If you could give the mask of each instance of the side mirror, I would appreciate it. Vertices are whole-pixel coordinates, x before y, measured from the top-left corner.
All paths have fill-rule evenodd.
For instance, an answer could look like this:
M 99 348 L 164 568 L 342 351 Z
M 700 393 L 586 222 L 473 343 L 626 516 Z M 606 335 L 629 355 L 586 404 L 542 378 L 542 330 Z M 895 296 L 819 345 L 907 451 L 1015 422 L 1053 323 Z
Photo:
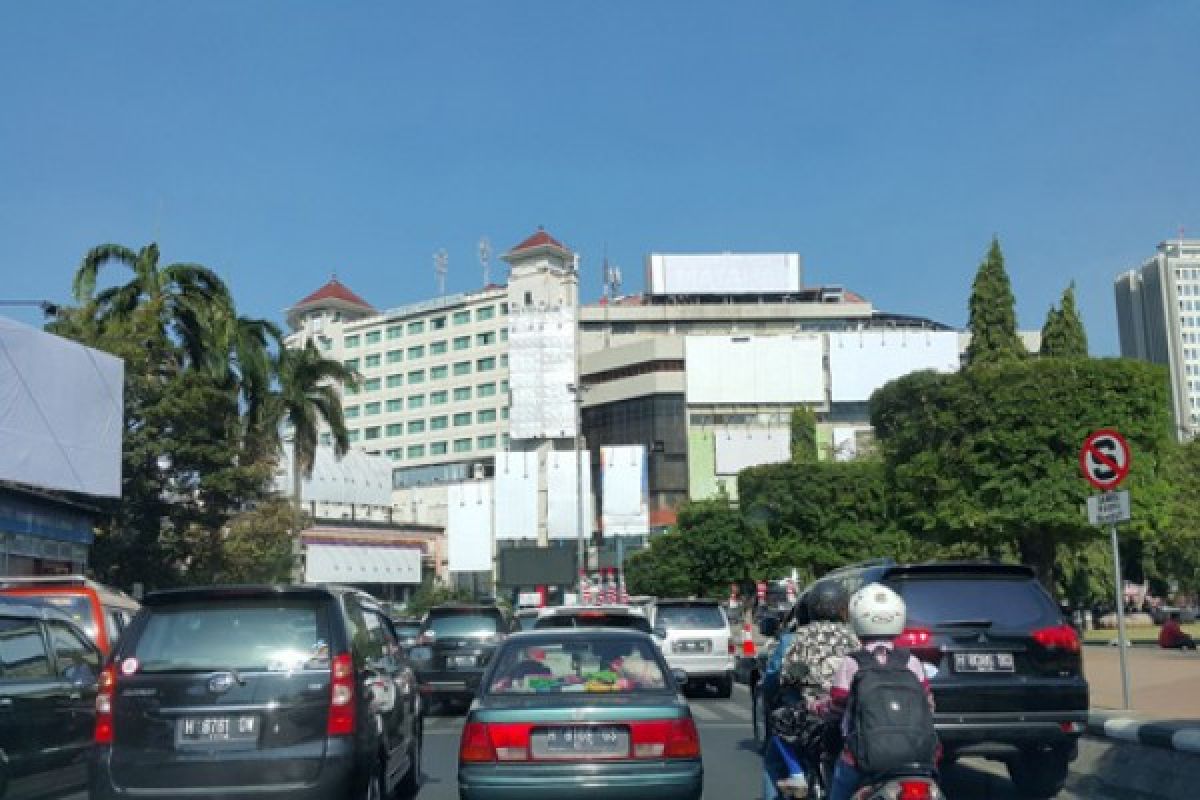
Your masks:
M 761 635 L 768 638 L 775 638 L 778 634 L 781 622 L 779 618 L 774 616 L 769 616 L 762 619 L 759 624 L 759 630 Z
M 684 670 L 677 668 L 671 669 L 672 676 L 676 684 L 680 689 L 686 686 L 688 682 L 688 675 Z

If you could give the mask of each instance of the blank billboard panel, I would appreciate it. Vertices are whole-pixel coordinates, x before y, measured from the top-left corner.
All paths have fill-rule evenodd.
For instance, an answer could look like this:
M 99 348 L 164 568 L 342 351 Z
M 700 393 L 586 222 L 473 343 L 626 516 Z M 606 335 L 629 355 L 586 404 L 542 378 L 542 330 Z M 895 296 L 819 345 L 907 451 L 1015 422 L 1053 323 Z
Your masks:
M 503 586 L 514 587 L 532 587 L 540 585 L 573 585 L 577 574 L 577 549 L 569 546 L 552 546 L 548 547 L 515 547 L 502 549 L 497 553 L 498 583 Z
M 548 535 L 550 539 L 576 539 L 578 527 L 577 483 L 579 479 L 572 459 L 577 451 L 552 451 L 547 460 L 548 511 L 547 516 Z M 580 460 L 582 467 L 582 481 L 585 503 L 583 525 L 584 537 L 590 537 L 594 523 L 594 508 L 591 495 L 590 459 L 585 450 Z
M 687 399 L 689 404 L 761 403 L 822 403 L 825 398 L 825 383 L 822 365 L 823 351 L 822 339 L 815 335 L 789 336 L 688 336 L 685 344 Z
M 491 571 L 493 566 L 492 505 L 492 484 L 488 481 L 461 482 L 447 485 L 447 555 L 449 572 Z
M 119 358 L 6 318 L 0 320 L 0 480 L 97 496 L 120 497 L 123 421 L 123 362 Z
M 308 544 L 306 548 L 305 569 L 305 581 L 313 583 L 355 584 L 360 583 L 389 584 L 421 584 L 421 549 L 414 547 L 397 547 L 350 545 L 330 545 Z
M 602 525 L 605 536 L 620 535 L 645 535 L 649 533 L 648 514 L 648 474 L 645 446 L 636 446 L 601 447 Z
M 510 434 L 514 439 L 563 438 L 576 436 L 574 398 L 568 387 L 575 382 L 575 316 L 572 308 L 514 310 L 510 318 L 509 342 L 511 407 L 510 412 Z
M 890 381 L 916 371 L 932 369 L 941 372 L 953 372 L 959 369 L 958 333 L 951 331 L 863 331 L 865 332 L 829 333 L 831 390 L 833 402 L 865 402 L 874 391 Z
M 782 294 L 798 292 L 801 288 L 800 257 L 798 253 L 714 253 L 710 254 L 651 254 L 647 261 L 647 285 L 651 294 L 758 294 L 767 293 Z
M 497 540 L 538 539 L 538 499 L 539 473 L 538 454 L 534 452 L 506 452 L 497 453 L 495 464 L 495 528 Z
M 716 474 L 721 475 L 735 475 L 747 467 L 786 462 L 790 460 L 790 432 L 786 429 L 758 430 L 741 428 L 725 431 L 714 431 L 716 463 Z
M 337 457 L 332 446 L 318 446 L 315 453 L 312 475 L 302 480 L 301 497 L 304 502 L 313 502 L 386 507 L 391 505 L 392 477 L 392 464 L 386 457 L 371 455 L 354 448 L 341 457 Z M 276 475 L 275 487 L 282 495 L 291 496 L 293 489 L 291 443 L 283 445 L 283 456 Z

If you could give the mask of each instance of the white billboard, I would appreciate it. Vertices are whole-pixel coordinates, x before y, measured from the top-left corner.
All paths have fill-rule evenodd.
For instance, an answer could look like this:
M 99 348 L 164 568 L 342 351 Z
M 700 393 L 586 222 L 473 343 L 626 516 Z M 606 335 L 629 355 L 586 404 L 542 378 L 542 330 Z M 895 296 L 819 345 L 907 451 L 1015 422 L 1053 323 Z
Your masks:
M 685 294 L 796 293 L 802 289 L 800 257 L 798 253 L 715 253 L 711 254 L 652 254 L 647 257 L 646 284 L 650 294 Z
M 331 446 L 318 446 L 315 453 L 312 475 L 302 481 L 301 498 L 303 502 L 311 502 L 386 507 L 391 505 L 392 481 L 392 464 L 386 457 L 371 455 L 354 447 L 339 459 Z M 291 496 L 293 488 L 292 468 L 293 464 L 291 442 L 283 445 L 283 455 L 276 474 L 275 488 L 282 495 Z
M 736 475 L 747 467 L 786 462 L 790 460 L 790 430 L 782 428 L 766 430 L 740 428 L 724 431 L 719 430 L 714 432 L 716 467 L 716 475 Z
M 566 438 L 576 436 L 574 396 L 568 389 L 576 381 L 575 346 L 575 313 L 570 307 L 543 309 L 514 309 L 509 320 L 509 382 L 511 394 L 510 419 L 510 435 L 513 439 Z
M 865 402 L 874 391 L 890 381 L 915 371 L 931 369 L 941 372 L 953 372 L 959 369 L 958 333 L 951 331 L 864 331 L 829 334 L 830 379 L 833 402 Z
M 778 336 L 687 336 L 685 344 L 687 399 L 688 404 L 821 403 L 825 400 L 822 338 L 818 335 L 782 335 Z
M 363 583 L 386 584 L 421 584 L 421 549 L 413 547 L 393 547 L 378 545 L 306 544 L 305 549 L 305 581 L 312 583 L 352 584 Z
M 0 480 L 96 496 L 121 497 L 123 412 L 123 361 L 117 357 L 6 318 L 0 318 Z
M 537 539 L 539 516 L 539 462 L 537 452 L 515 452 L 505 451 L 497 454 L 495 460 L 495 536 L 497 540 Z
M 572 457 L 578 451 L 552 451 L 548 456 L 546 465 L 548 496 L 547 523 L 549 539 L 573 539 L 577 537 L 578 523 L 577 482 L 579 478 Z M 585 503 L 583 532 L 585 537 L 590 538 L 594 524 L 594 509 L 591 490 L 591 468 L 589 455 L 585 450 L 578 461 L 582 467 L 582 482 Z
M 601 447 L 602 527 L 605 536 L 620 535 L 647 535 L 649 531 L 648 508 L 648 469 L 645 446 L 635 446 Z
M 470 481 L 447 484 L 447 548 L 448 570 L 454 572 L 491 571 L 493 567 L 493 524 L 492 485 L 490 481 Z

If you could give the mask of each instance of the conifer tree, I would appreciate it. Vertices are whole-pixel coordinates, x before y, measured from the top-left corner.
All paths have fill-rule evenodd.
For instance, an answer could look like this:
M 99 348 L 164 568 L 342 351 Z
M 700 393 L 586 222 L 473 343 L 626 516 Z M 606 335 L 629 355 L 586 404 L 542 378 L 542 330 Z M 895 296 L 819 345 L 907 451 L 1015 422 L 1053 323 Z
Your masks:
M 1004 264 L 1004 258 L 998 241 L 994 236 L 990 248 L 975 277 L 970 298 L 968 328 L 973 335 L 965 357 L 968 365 L 994 364 L 1017 359 L 1027 354 L 1017 334 L 1014 296 Z
M 1060 307 L 1056 309 L 1052 308 L 1043 327 L 1040 355 L 1053 357 L 1076 358 L 1088 358 L 1088 346 L 1086 334 L 1075 304 L 1073 281 L 1063 293 Z

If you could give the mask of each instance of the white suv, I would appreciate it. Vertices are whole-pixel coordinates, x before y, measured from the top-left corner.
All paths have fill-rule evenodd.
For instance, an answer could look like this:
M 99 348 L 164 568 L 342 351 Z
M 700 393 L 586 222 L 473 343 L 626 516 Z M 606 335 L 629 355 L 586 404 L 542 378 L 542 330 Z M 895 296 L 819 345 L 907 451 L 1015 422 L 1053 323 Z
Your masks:
M 682 670 L 687 674 L 689 687 L 709 683 L 714 684 L 720 697 L 731 696 L 735 663 L 735 649 L 727 618 L 719 603 L 709 600 L 659 600 L 652 607 L 651 624 L 670 668 Z

